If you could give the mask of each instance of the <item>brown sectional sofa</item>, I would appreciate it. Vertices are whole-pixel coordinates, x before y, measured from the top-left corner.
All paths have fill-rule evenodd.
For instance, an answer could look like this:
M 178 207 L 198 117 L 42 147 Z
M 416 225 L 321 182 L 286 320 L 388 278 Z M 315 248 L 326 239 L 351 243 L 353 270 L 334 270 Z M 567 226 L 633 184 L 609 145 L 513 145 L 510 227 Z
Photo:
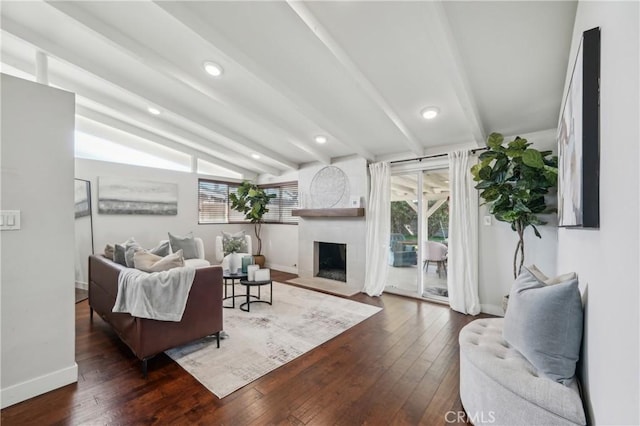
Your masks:
M 146 378 L 147 360 L 161 352 L 210 335 L 215 335 L 219 348 L 222 328 L 222 267 L 212 266 L 197 269 L 181 322 L 161 321 L 134 317 L 129 314 L 112 312 L 117 294 L 119 272 L 126 268 L 102 256 L 92 255 L 89 259 L 89 300 L 91 319 L 93 319 L 93 311 L 97 312 L 103 320 L 110 324 L 122 340 L 142 362 L 143 373 Z

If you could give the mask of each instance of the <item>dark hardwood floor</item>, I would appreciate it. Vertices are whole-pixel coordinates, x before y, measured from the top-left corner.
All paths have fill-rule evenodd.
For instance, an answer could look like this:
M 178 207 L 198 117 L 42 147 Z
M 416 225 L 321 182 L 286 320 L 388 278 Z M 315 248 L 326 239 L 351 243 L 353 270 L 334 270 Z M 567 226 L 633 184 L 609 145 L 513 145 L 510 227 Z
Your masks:
M 378 424 L 425 425 L 456 424 L 457 412 L 462 410 L 459 398 L 459 366 L 457 337 L 460 328 L 476 318 L 455 313 L 445 306 L 386 294 L 380 299 L 358 294 L 351 299 L 385 308 L 381 312 L 315 349 L 221 400 L 216 397 L 163 353 L 150 360 L 148 379 L 142 379 L 139 362 L 109 327 L 97 315 L 90 323 L 88 301 L 76 304 L 76 359 L 79 369 L 78 382 L 1 410 L 2 425 L 89 424 L 145 424 L 178 425 L 188 424 L 261 425 L 281 424 L 342 425 Z M 272 279 L 282 282 L 295 276 L 272 270 Z

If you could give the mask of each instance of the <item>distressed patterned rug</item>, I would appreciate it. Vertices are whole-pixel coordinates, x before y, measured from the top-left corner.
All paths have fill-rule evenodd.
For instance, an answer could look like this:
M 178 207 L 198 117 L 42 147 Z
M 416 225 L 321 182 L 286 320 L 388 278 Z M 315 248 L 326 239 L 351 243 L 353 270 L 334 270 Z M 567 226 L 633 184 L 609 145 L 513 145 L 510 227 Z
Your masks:
M 274 282 L 273 287 L 273 305 L 259 303 L 250 305 L 251 312 L 245 312 L 238 309 L 244 298 L 236 298 L 236 309 L 224 309 L 224 330 L 229 337 L 221 341 L 221 348 L 216 348 L 215 338 L 208 338 L 165 352 L 220 399 L 224 397 L 336 336 L 380 311 L 381 308 L 301 288 Z M 261 289 L 262 300 L 268 300 L 269 292 L 267 285 Z M 235 295 L 245 290 L 238 285 Z

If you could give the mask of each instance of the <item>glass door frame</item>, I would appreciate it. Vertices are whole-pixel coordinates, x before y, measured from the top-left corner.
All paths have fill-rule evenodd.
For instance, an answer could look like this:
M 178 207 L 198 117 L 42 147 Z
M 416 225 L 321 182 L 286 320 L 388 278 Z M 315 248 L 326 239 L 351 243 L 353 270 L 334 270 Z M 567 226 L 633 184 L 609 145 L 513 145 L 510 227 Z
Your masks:
M 417 281 L 417 297 L 424 300 L 424 275 L 422 272 L 422 263 L 424 247 L 423 233 L 425 224 L 425 220 L 424 215 L 428 209 L 425 205 L 424 197 L 421 190 L 424 184 L 424 172 L 431 170 L 440 170 L 449 168 L 448 156 L 444 155 L 443 157 L 439 157 L 412 162 L 391 164 L 390 175 L 395 176 L 412 173 L 417 173 L 418 203 L 417 209 L 419 213 L 417 234 L 418 232 L 418 253 L 417 272 L 418 276 Z

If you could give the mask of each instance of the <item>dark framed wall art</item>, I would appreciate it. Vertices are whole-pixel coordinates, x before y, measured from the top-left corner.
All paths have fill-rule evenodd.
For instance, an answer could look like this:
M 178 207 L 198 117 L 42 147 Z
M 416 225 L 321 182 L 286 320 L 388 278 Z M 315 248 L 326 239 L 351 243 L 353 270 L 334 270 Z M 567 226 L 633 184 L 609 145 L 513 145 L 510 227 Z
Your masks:
M 583 33 L 575 61 L 569 86 L 561 116 L 558 131 L 559 174 L 558 179 L 558 211 L 559 227 L 599 228 L 599 104 L 600 52 L 600 28 L 593 28 Z

